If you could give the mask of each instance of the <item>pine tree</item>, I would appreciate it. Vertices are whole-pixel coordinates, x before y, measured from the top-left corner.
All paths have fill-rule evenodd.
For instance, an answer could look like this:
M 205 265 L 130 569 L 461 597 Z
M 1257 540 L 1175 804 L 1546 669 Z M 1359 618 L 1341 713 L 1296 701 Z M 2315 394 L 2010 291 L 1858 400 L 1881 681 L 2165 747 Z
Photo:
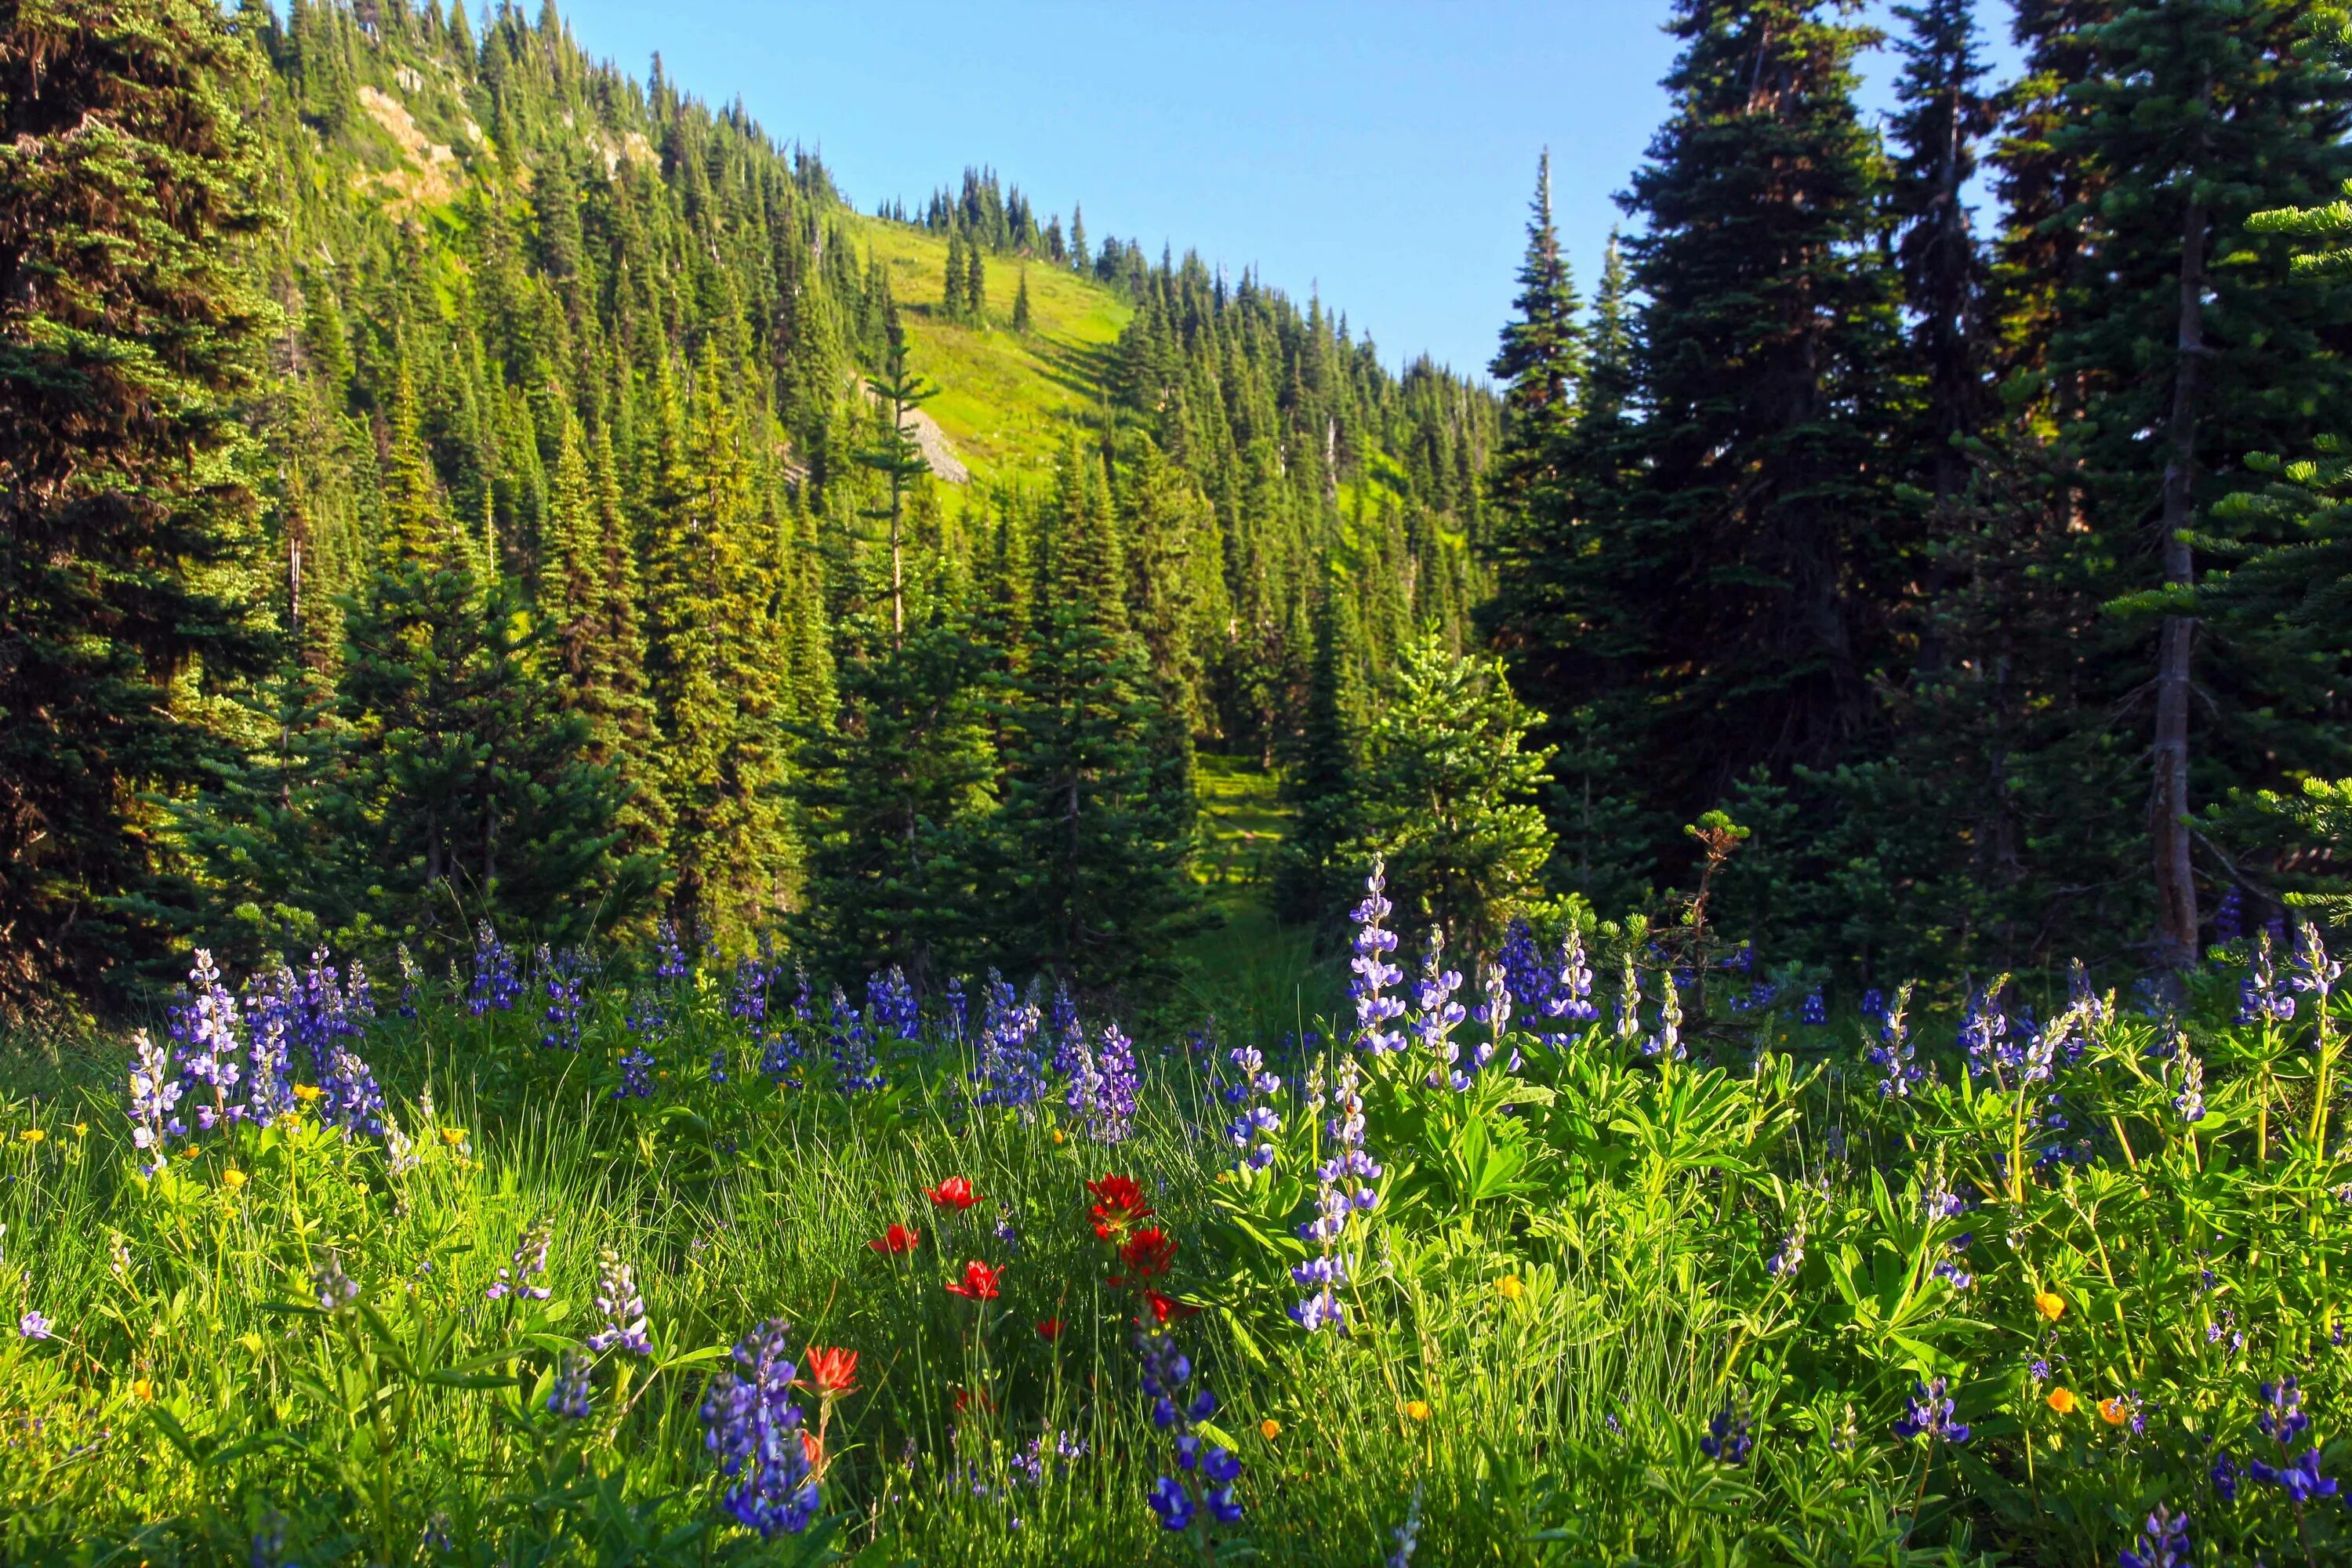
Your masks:
M 1026 268 L 1023 268 L 1019 275 L 1018 287 L 1011 319 L 1012 330 L 1018 334 L 1026 335 L 1031 331 L 1033 325 L 1031 300 Z
M 2085 395 L 2084 418 L 2066 437 L 2083 461 L 2094 533 L 2128 562 L 2134 608 L 2155 621 L 2153 783 L 2149 806 L 2157 955 L 2168 968 L 2193 965 L 2200 951 L 2191 824 L 2191 661 L 2195 631 L 2193 531 L 2247 451 L 2273 449 L 2314 421 L 2340 428 L 2352 378 L 2325 345 L 2346 326 L 2345 301 L 2287 271 L 2275 238 L 2266 265 L 2248 221 L 2261 208 L 2315 205 L 2340 189 L 2352 165 L 2343 135 L 2352 121 L 2352 74 L 2309 47 L 2308 7 L 2272 0 L 2226 6 L 2164 0 L 2129 9 L 2089 35 L 2098 69 L 2072 92 L 2083 113 L 2053 139 L 2058 153 L 2103 172 L 2109 184 L 2097 202 L 2076 202 L 2062 218 L 2100 258 L 2063 289 L 2051 353 L 2053 374 L 2076 377 Z M 2281 766 L 2282 742 L 2306 750 L 2326 738 L 2291 735 L 2265 718 L 2254 733 L 2212 737 L 2223 777 Z M 2234 685 L 2227 667 L 2210 672 L 2208 687 Z
M 950 228 L 944 273 L 942 316 L 949 321 L 961 321 L 971 314 L 967 290 L 968 270 L 966 263 L 964 240 L 960 231 Z
M 1275 894 L 1277 910 L 1286 920 L 1321 924 L 1339 913 L 1362 870 L 1347 859 L 1362 835 L 1361 778 L 1366 710 L 1355 610 L 1343 580 L 1328 574 L 1317 599 L 1305 715 L 1291 766 L 1285 770 L 1281 787 L 1294 816 L 1276 868 Z
M 251 497 L 241 480 L 235 400 L 254 383 L 260 301 L 250 290 L 241 237 L 259 231 L 256 141 L 231 107 L 248 93 L 250 57 L 215 6 L 194 0 L 141 0 L 104 8 L 29 1 L 13 7 L 0 45 L 0 1016 L 21 1016 L 58 987 L 122 997 L 145 939 L 121 903 L 152 880 L 155 837 L 142 792 L 194 787 L 218 745 L 173 693 L 184 673 L 216 682 L 266 667 L 269 646 L 241 569 L 252 555 Z
M 849 628 L 854 647 L 838 673 L 839 710 L 810 738 L 797 794 L 809 821 L 809 875 L 802 937 L 829 973 L 845 975 L 896 963 L 922 989 L 968 967 L 983 950 L 991 798 L 995 765 L 981 698 L 981 651 L 971 642 L 951 606 L 959 584 L 936 582 L 910 628 L 887 628 L 867 617 Z
M 1542 721 L 1513 697 L 1498 659 L 1453 655 L 1434 635 L 1425 635 L 1401 648 L 1382 709 L 1368 735 L 1360 800 L 1363 831 L 1349 850 L 1357 861 L 1382 860 L 1402 923 L 1441 927 L 1453 952 L 1490 952 L 1507 921 L 1541 894 L 1540 874 L 1553 853 L 1553 840 L 1537 800 L 1549 759 L 1549 750 L 1524 748 L 1527 733 Z
M 964 307 L 973 325 L 982 327 L 986 325 L 986 302 L 984 260 L 982 246 L 974 244 L 967 247 L 966 259 L 968 270 L 964 292 Z
M 1192 837 L 1189 756 L 1181 731 L 1168 727 L 1122 600 L 1127 571 L 1098 464 L 1071 442 L 1063 456 L 1027 639 L 1029 645 L 1010 706 L 1003 819 L 1013 897 L 999 935 L 1013 966 L 1049 968 L 1086 992 L 1147 992 L 1168 977 L 1168 945 L 1194 921 L 1194 900 L 1182 870 Z
M 1070 265 L 1075 271 L 1084 274 L 1092 269 L 1092 258 L 1089 253 L 1081 205 L 1074 205 L 1072 223 L 1070 232 Z
M 1979 89 L 1985 73 L 1969 0 L 1930 0 L 1924 5 L 1895 7 L 1911 30 L 1897 45 L 1906 61 L 1895 89 L 1899 110 L 1889 126 L 1899 147 L 1890 187 L 1905 300 L 1916 320 L 1912 344 L 1926 382 L 1924 437 L 1933 494 L 1948 499 L 1963 483 L 1969 461 L 1959 440 L 1979 434 L 1991 408 L 1985 347 L 1980 337 L 1982 257 L 1972 233 L 1964 194 L 1977 170 L 1979 148 L 1994 125 L 1993 107 Z
M 1520 605 L 1545 653 L 1535 695 L 1559 713 L 1593 706 L 1599 746 L 1620 756 L 1659 827 L 1695 816 L 1753 766 L 1829 762 L 1856 744 L 1871 717 L 1870 680 L 1891 655 L 1890 614 L 1906 579 L 1893 537 L 1881 425 L 1853 419 L 1850 409 L 1899 409 L 1893 280 L 1879 247 L 1881 162 L 1853 105 L 1853 56 L 1873 37 L 1808 0 L 1682 0 L 1671 28 L 1685 43 L 1668 84 L 1675 104 L 1626 201 L 1648 224 L 1628 246 L 1640 308 L 1633 402 L 1643 414 L 1606 441 L 1580 442 L 1564 506 L 1547 520 L 1548 548 L 1504 561 L 1503 602 Z
M 1524 505 L 1530 492 L 1549 485 L 1559 446 L 1573 419 L 1577 389 L 1582 374 L 1582 332 L 1577 319 L 1580 307 L 1560 247 L 1552 212 L 1549 150 L 1540 157 L 1525 258 L 1518 274 L 1520 291 L 1513 303 L 1517 318 L 1503 330 L 1499 350 L 1488 370 L 1504 385 L 1505 435 L 1493 468 L 1494 484 L 1504 503 Z
M 908 492 L 929 476 L 929 462 L 912 431 L 911 419 L 921 405 L 939 390 L 908 370 L 906 340 L 894 314 L 881 374 L 866 383 L 881 420 L 876 442 L 857 454 L 857 462 L 880 476 L 888 484 L 887 502 L 866 509 L 864 515 L 885 525 L 889 571 L 889 623 L 894 647 L 903 639 L 905 624 L 906 504 Z

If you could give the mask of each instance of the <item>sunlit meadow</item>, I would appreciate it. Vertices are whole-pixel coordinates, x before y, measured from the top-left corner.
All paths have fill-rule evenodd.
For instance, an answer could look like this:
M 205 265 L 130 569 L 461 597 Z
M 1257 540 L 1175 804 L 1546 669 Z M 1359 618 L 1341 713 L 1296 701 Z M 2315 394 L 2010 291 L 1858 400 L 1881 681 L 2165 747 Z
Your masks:
M 1287 1033 L 1124 1029 L 1046 988 L 978 976 L 920 997 L 893 974 L 843 995 L 772 953 L 690 955 L 667 943 L 625 970 L 482 938 L 462 969 L 370 977 L 322 956 L 268 974 L 221 976 L 202 957 L 170 1016 L 118 1052 L 19 1047 L 1 1119 L 1 1556 L 14 1562 L 325 1563 L 819 1562 L 1764 1563 L 2345 1561 L 2344 1294 L 2352 1186 L 2333 1111 L 2347 1005 L 2318 931 L 2255 931 L 2222 947 L 2177 998 L 1999 979 L 1936 1009 L 1906 990 L 1831 1005 L 1702 928 L 1515 931 L 1491 963 L 1400 942 L 1377 885 L 1359 908 L 1337 1015 Z

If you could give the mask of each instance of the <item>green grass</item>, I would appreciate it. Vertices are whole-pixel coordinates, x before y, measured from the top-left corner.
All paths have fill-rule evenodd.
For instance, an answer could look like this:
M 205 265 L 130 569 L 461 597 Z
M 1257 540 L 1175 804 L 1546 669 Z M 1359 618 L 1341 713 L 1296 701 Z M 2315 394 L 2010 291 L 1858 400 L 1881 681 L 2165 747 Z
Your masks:
M 941 389 L 925 407 L 977 479 L 999 478 L 1049 468 L 1078 417 L 1099 405 L 1106 353 L 1133 313 L 1110 289 L 1049 263 L 992 255 L 984 259 L 989 327 L 978 328 L 945 321 L 940 313 L 947 247 L 945 239 L 915 227 L 864 216 L 852 221 L 851 231 L 861 249 L 886 266 L 908 332 L 910 366 Z M 1008 324 L 1024 269 L 1032 293 L 1033 331 L 1015 334 Z
M 1202 812 L 1193 872 L 1215 924 L 1183 945 L 1179 956 L 1185 967 L 1184 1000 L 1190 1014 L 1250 1039 L 1278 1039 L 1332 1012 L 1344 992 L 1344 975 L 1334 956 L 1318 953 L 1311 931 L 1277 924 L 1267 904 L 1274 859 L 1287 828 L 1287 812 L 1279 800 L 1277 777 L 1248 758 L 1202 752 L 1195 760 L 1195 779 Z

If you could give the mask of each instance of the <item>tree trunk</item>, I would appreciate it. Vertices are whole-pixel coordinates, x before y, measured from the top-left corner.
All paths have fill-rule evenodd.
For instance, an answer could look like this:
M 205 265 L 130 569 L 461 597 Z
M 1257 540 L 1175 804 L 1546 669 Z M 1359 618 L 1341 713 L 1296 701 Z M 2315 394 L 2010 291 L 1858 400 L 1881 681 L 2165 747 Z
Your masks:
M 2150 819 L 2157 900 L 2157 957 L 2165 968 L 2182 971 L 2195 964 L 2199 951 L 2199 919 L 2189 823 L 2189 734 L 2194 617 L 2176 614 L 2164 616 L 2158 644 Z M 2203 346 L 2202 321 L 2208 214 L 2204 201 L 2192 195 L 2184 216 L 2179 278 L 2176 371 L 2169 426 L 2170 452 L 2163 479 L 2161 522 L 2163 578 L 2168 586 L 2188 587 L 2194 583 L 2193 558 L 2186 532 L 2192 521 L 2196 427 Z

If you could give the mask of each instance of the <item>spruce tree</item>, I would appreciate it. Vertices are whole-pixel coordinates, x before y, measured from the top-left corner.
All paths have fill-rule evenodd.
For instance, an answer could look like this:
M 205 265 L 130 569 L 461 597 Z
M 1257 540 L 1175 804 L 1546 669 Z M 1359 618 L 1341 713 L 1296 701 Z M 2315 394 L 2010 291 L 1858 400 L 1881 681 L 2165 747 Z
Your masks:
M 1453 952 L 1490 952 L 1507 921 L 1541 896 L 1541 873 L 1553 854 L 1553 840 L 1537 800 L 1546 775 L 1549 750 L 1526 748 L 1527 733 L 1542 721 L 1513 697 L 1499 661 L 1486 656 L 1455 656 L 1435 635 L 1424 635 L 1401 648 L 1381 712 L 1367 737 L 1360 790 L 1361 833 L 1349 850 L 1357 862 L 1383 861 L 1402 925 L 1441 927 Z
M 1031 331 L 1033 325 L 1032 305 L 1026 269 L 1024 267 L 1020 272 L 1016 295 L 1011 319 L 1012 331 L 1024 336 Z
M 942 314 L 947 321 L 959 321 L 965 320 L 971 313 L 967 290 L 968 270 L 965 260 L 964 241 L 961 231 L 951 228 L 949 234 L 948 249 L 944 270 Z
M 1293 817 L 1276 868 L 1275 894 L 1277 910 L 1287 921 L 1320 924 L 1334 920 L 1362 874 L 1348 858 L 1362 832 L 1361 779 L 1366 709 L 1355 610 L 1343 579 L 1328 573 L 1315 605 L 1312 650 L 1303 726 L 1281 786 Z
M 1525 504 L 1531 492 L 1546 487 L 1559 456 L 1559 445 L 1572 421 L 1582 369 L 1582 331 L 1577 319 L 1580 307 L 1559 245 L 1552 213 L 1549 151 L 1540 157 L 1514 319 L 1503 331 L 1501 345 L 1488 370 L 1504 387 L 1504 438 L 1493 468 L 1494 484 L 1504 505 Z
M 61 985 L 90 997 L 125 994 L 146 939 L 121 904 L 152 880 L 156 837 L 144 793 L 193 788 L 219 747 L 180 700 L 184 673 L 215 682 L 264 668 L 270 647 L 242 570 L 254 545 L 235 403 L 254 382 L 261 311 L 241 239 L 260 230 L 255 140 L 233 107 L 250 91 L 250 57 L 216 6 L 195 0 L 135 0 L 108 7 L 19 3 L 0 32 L 0 1017 L 23 1015 Z
M 1071 442 L 1062 457 L 1021 669 L 1011 689 L 1003 818 L 1012 895 L 1000 936 L 1012 966 L 1049 968 L 1086 993 L 1148 993 L 1169 977 L 1169 944 L 1195 921 L 1195 898 L 1183 871 L 1192 836 L 1188 752 L 1181 728 L 1169 726 L 1124 606 L 1125 563 L 1099 464 Z
M 2083 462 L 2092 531 L 2122 566 L 2116 588 L 2137 591 L 2128 605 L 2153 626 L 2153 776 L 2148 812 L 2158 959 L 2173 969 L 2193 964 L 2200 951 L 2191 812 L 2195 532 L 2249 450 L 2274 450 L 2314 424 L 2342 428 L 2352 377 L 2328 348 L 2347 324 L 2344 300 L 2290 270 L 2282 241 L 2249 232 L 2254 211 L 2325 201 L 2352 174 L 2352 74 L 2312 43 L 2309 7 L 2270 0 L 2219 7 L 2187 0 L 2152 0 L 2088 31 L 2096 69 L 2069 92 L 2082 113 L 2053 139 L 2060 155 L 2102 172 L 2107 185 L 2096 201 L 2076 201 L 2060 217 L 2100 259 L 2063 290 L 2050 352 L 2053 374 L 2076 378 L 2085 395 L 2082 419 L 2063 437 Z M 2252 729 L 2237 729 L 2225 704 L 2208 779 L 2258 777 L 2327 743 L 2325 734 L 2294 733 L 2257 710 Z M 2237 684 L 2227 664 L 2210 672 L 2208 689 Z
M 1559 713 L 1594 707 L 1599 746 L 1622 757 L 1665 849 L 1676 841 L 1665 830 L 1709 805 L 1753 766 L 1829 762 L 1854 746 L 1871 719 L 1870 683 L 1891 655 L 1890 618 L 1906 578 L 1893 534 L 1883 423 L 1853 419 L 1853 409 L 1899 410 L 1894 281 L 1882 252 L 1881 158 L 1853 104 L 1853 55 L 1874 37 L 1814 0 L 1682 0 L 1671 27 L 1685 45 L 1667 82 L 1675 106 L 1625 201 L 1647 224 L 1627 245 L 1639 309 L 1632 404 L 1643 412 L 1605 441 L 1580 443 L 1565 504 L 1545 520 L 1547 548 L 1504 561 L 1503 602 L 1521 604 L 1545 651 L 1537 697 Z
M 929 477 L 929 463 L 913 432 L 912 418 L 921 404 L 939 391 L 908 368 L 906 338 L 894 312 L 881 373 L 866 384 L 879 417 L 877 440 L 856 455 L 858 463 L 880 476 L 887 485 L 887 500 L 865 510 L 865 516 L 884 525 L 888 561 L 889 627 L 894 647 L 904 637 L 905 616 L 906 507 L 909 491 Z
M 964 293 L 964 308 L 974 326 L 984 326 L 986 322 L 986 300 L 983 248 L 976 243 L 968 247 L 966 255 L 967 273 Z

